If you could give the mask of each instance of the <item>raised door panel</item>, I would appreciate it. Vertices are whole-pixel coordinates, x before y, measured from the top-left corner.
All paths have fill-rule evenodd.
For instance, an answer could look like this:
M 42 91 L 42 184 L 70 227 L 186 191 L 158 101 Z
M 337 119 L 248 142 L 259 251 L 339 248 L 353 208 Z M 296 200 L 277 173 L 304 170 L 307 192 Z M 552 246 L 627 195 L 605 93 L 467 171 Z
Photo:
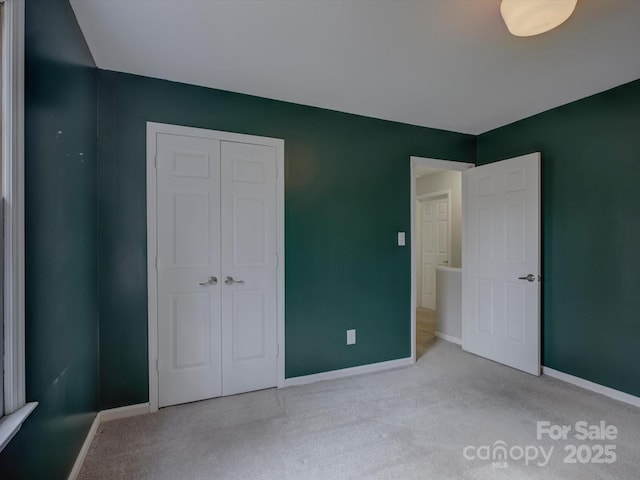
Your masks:
M 210 303 L 210 296 L 206 293 L 190 293 L 188 294 L 174 294 L 171 323 L 172 332 L 174 336 L 171 346 L 171 367 L 175 371 L 197 367 L 206 367 L 209 362 L 210 354 L 210 344 L 208 340 L 211 336 L 211 327 L 209 319 L 211 315 Z
M 205 191 L 197 191 L 185 192 L 175 191 L 171 193 L 173 199 L 172 212 L 173 248 L 171 257 L 174 268 L 200 267 L 205 268 L 210 265 L 210 193 Z
M 237 194 L 233 196 L 232 237 L 233 261 L 232 268 L 263 267 L 268 267 L 268 252 L 269 244 L 267 240 L 268 230 L 266 223 L 267 206 L 264 199 L 258 196 L 243 194 Z
M 232 360 L 234 364 L 264 358 L 266 352 L 265 337 L 268 318 L 264 291 L 254 290 L 252 291 L 232 291 L 231 296 L 232 308 L 233 328 L 232 337 Z

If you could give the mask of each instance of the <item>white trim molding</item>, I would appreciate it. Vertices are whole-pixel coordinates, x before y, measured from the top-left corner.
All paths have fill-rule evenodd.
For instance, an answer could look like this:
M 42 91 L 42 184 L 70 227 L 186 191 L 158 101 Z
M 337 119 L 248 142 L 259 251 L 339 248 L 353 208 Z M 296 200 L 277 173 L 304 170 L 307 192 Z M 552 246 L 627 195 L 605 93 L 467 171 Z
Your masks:
M 100 422 L 102 423 L 134 416 L 144 415 L 151 413 L 149 401 L 145 403 L 137 404 L 104 410 L 99 412 Z
M 23 423 L 29 415 L 35 408 L 38 404 L 36 401 L 25 405 L 16 411 L 0 420 L 0 450 L 1 452 L 4 448 L 20 429 Z
M 435 331 L 435 336 L 441 339 L 454 344 L 461 346 L 462 342 L 461 338 L 450 335 L 441 332 Z
M 410 357 L 399 359 L 347 368 L 325 372 L 303 376 L 287 378 L 284 382 L 285 387 L 309 384 L 321 381 L 330 380 L 348 377 L 356 375 L 371 373 L 396 368 L 405 367 L 411 365 L 415 361 Z
M 451 197 L 451 189 L 446 189 L 444 190 L 436 191 L 436 192 L 418 195 L 416 196 L 416 200 L 419 201 L 429 200 L 432 199 L 445 196 L 447 197 Z
M 640 408 L 640 397 L 639 397 L 608 387 L 562 372 L 543 366 L 542 369 L 542 374 L 574 385 L 582 388 L 608 397 L 621 402 Z
M 411 310 L 410 314 L 411 342 L 411 361 L 415 363 L 416 355 L 416 336 L 417 280 L 417 253 L 416 240 L 417 236 L 416 229 L 416 205 L 417 201 L 416 190 L 416 166 L 422 166 L 447 170 L 463 172 L 475 167 L 475 164 L 469 163 L 410 156 L 410 210 L 411 240 L 410 244 L 411 268 Z M 463 197 L 462 208 L 462 238 L 464 238 L 465 210 L 465 175 L 462 175 L 462 193 Z
M 4 12 L 2 40 L 2 194 L 5 199 L 4 228 L 4 412 L 0 412 L 0 416 L 14 412 L 23 407 L 26 401 L 25 388 L 24 265 L 24 39 L 25 35 L 24 18 L 25 1 L 10 0 L 3 3 Z
M 112 409 L 105 410 L 98 412 L 88 432 L 82 447 L 79 452 L 73 467 L 68 477 L 68 480 L 76 480 L 79 475 L 94 438 L 97 433 L 101 423 L 124 418 L 146 414 L 150 413 L 150 406 L 148 402 L 142 404 L 130 405 Z
M 3 343 L 0 347 L 0 352 L 4 352 L 1 363 L 0 376 L 3 397 L 0 406 L 0 452 L 18 431 L 25 420 L 39 403 L 33 402 L 26 404 L 25 381 L 25 312 L 24 287 L 25 283 L 24 256 L 24 71 L 25 2 L 20 0 L 8 0 L 3 3 L 2 28 L 2 88 L 1 95 L 2 113 L 0 137 L 2 141 L 2 191 L 4 214 L 4 238 L 3 247 L 4 271 L 3 284 L 4 310 L 0 326 L 3 330 Z
M 156 136 L 161 133 L 209 138 L 217 140 L 271 146 L 276 149 L 277 174 L 276 185 L 276 216 L 277 256 L 278 260 L 276 277 L 277 283 L 277 319 L 278 363 L 277 388 L 285 387 L 285 338 L 284 334 L 285 322 L 284 293 L 285 287 L 284 279 L 285 265 L 284 232 L 284 154 L 285 144 L 283 139 L 274 138 L 227 132 L 151 122 L 147 122 L 147 228 L 147 267 L 148 289 L 148 339 L 149 397 L 150 413 L 158 410 L 159 401 L 157 361 L 158 355 L 158 321 L 157 300 L 158 292 L 156 262 L 157 250 L 157 184 L 156 161 Z
M 88 432 L 84 442 L 77 456 L 72 469 L 68 477 L 68 480 L 76 480 L 79 475 L 94 438 L 98 431 L 100 424 L 100 412 L 98 412 Z

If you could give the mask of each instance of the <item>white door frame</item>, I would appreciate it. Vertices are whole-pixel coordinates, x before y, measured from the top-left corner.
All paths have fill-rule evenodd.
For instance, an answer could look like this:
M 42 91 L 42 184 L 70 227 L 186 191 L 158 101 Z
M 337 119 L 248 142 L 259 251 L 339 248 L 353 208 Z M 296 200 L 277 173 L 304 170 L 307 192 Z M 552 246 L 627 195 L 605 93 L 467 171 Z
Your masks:
M 475 167 L 476 164 L 412 156 L 410 158 L 410 175 L 411 235 L 411 304 L 410 320 L 411 322 L 411 358 L 414 363 L 416 359 L 416 332 L 417 282 L 416 278 L 417 272 L 416 264 L 417 260 L 416 235 L 416 204 L 417 200 L 416 191 L 416 167 L 419 166 L 462 172 Z M 461 235 L 464 239 L 465 229 L 465 212 L 466 198 L 465 189 L 466 183 L 465 176 L 462 174 L 462 216 Z M 464 265 L 464 256 L 462 259 L 462 265 Z
M 158 348 L 158 316 L 157 305 L 158 289 L 156 264 L 157 260 L 157 184 L 156 161 L 156 136 L 161 133 L 214 139 L 224 141 L 270 146 L 276 149 L 277 178 L 276 183 L 276 224 L 277 246 L 277 313 L 278 369 L 277 384 L 278 388 L 284 387 L 284 364 L 285 354 L 284 331 L 285 322 L 284 315 L 284 172 L 284 139 L 279 139 L 196 128 L 151 122 L 147 122 L 147 155 L 146 159 L 147 179 L 147 271 L 148 293 L 148 348 L 149 394 L 150 412 L 158 411 L 158 372 L 157 368 Z
M 448 222 L 447 225 L 448 229 L 447 233 L 448 253 L 449 257 L 448 261 L 450 263 L 452 242 L 451 235 L 451 192 L 450 188 L 445 190 L 437 191 L 436 192 L 419 195 L 416 196 L 416 209 L 419 202 L 420 204 L 420 222 L 415 226 L 421 229 L 416 228 L 416 247 L 418 247 L 418 237 L 420 237 L 420 248 L 417 250 L 416 263 L 422 266 L 422 243 L 424 240 L 421 235 L 423 217 L 422 216 L 422 209 L 423 202 L 443 197 L 446 198 L 447 204 L 447 217 Z M 421 286 L 423 286 L 423 279 L 421 279 Z M 448 266 L 452 266 L 449 263 Z

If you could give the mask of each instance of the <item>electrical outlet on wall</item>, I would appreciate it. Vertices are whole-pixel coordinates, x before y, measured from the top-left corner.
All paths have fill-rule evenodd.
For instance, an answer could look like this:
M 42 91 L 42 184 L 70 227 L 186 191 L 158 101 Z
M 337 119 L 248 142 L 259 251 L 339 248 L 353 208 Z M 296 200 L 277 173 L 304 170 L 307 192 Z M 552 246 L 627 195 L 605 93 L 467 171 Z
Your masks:
M 356 330 L 354 329 L 349 329 L 351 330 L 347 330 L 347 345 L 351 345 L 356 344 Z

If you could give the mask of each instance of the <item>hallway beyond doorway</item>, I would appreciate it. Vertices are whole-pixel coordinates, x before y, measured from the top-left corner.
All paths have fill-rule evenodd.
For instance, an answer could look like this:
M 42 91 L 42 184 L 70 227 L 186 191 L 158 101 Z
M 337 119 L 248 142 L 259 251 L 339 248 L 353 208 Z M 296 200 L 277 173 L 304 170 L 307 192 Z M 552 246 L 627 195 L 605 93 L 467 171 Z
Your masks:
M 416 361 L 420 359 L 433 345 L 435 340 L 436 324 L 436 311 L 424 308 L 417 308 L 416 313 Z

